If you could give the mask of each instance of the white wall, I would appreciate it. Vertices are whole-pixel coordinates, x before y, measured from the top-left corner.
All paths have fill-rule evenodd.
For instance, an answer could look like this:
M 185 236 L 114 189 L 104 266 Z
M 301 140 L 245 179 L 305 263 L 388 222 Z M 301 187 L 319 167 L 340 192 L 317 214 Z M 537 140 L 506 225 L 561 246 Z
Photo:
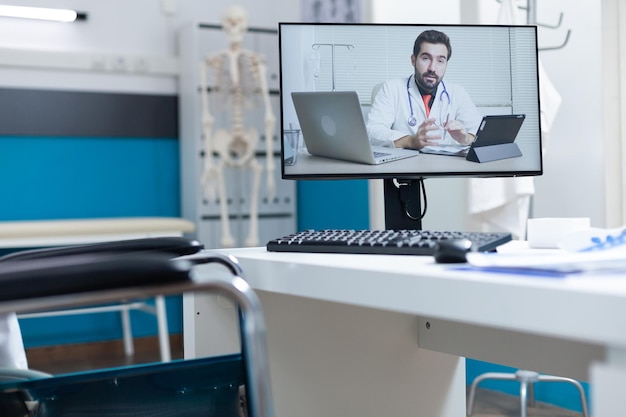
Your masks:
M 67 25 L 78 27 L 73 29 L 60 29 L 64 25 L 4 18 L 0 27 L 0 46 L 21 46 L 85 50 L 123 51 L 141 53 L 168 54 L 176 54 L 176 44 L 175 31 L 181 22 L 192 21 L 207 23 L 219 23 L 221 13 L 230 4 L 240 4 L 249 11 L 249 26 L 275 27 L 279 20 L 296 20 L 300 12 L 299 3 L 281 0 L 264 0 L 262 6 L 256 0 L 224 1 L 190 0 L 112 0 L 103 1 L 82 0 L 19 0 L 10 3 L 31 6 L 71 8 L 88 13 L 88 21 Z M 44 25 L 49 25 L 48 29 L 43 29 Z M 173 8 L 173 14 L 167 11 Z
M 536 179 L 536 195 L 534 201 L 534 217 L 565 216 L 580 216 L 591 217 L 593 226 L 605 227 L 606 219 L 604 166 L 605 162 L 605 141 L 603 88 L 604 82 L 611 82 L 603 77 L 604 65 L 611 65 L 611 61 L 617 58 L 613 55 L 603 55 L 601 0 L 590 0 L 585 2 L 584 9 L 572 2 L 561 0 L 560 1 L 538 2 L 538 22 L 552 23 L 557 21 L 560 11 L 564 13 L 563 28 L 558 30 L 544 29 L 539 32 L 539 47 L 557 45 L 564 39 L 566 29 L 570 28 L 572 33 L 568 44 L 562 50 L 540 52 L 540 56 L 548 73 L 562 97 L 562 103 L 548 140 L 547 151 L 544 156 L 544 175 Z M 584 58 L 589 51 L 593 59 Z
M 104 1 L 82 0 L 19 0 L 19 5 L 47 7 L 72 8 L 89 14 L 87 21 L 68 24 L 2 18 L 0 22 L 0 86 L 32 88 L 51 88 L 102 91 L 133 91 L 167 93 L 175 93 L 177 89 L 176 71 L 177 43 L 178 27 L 190 21 L 219 25 L 221 12 L 230 4 L 242 4 L 249 12 L 249 26 L 275 28 L 279 20 L 296 20 L 300 13 L 299 3 L 277 0 L 265 0 L 262 7 L 254 0 L 211 2 L 204 0 L 111 0 Z M 5 63 L 26 60 L 45 66 L 64 65 L 58 62 L 60 56 L 66 65 L 79 69 L 67 71 L 62 68 L 53 71 L 20 67 L 7 67 Z M 154 67 L 147 71 L 135 70 L 135 58 L 144 58 L 150 63 L 154 63 Z M 116 57 L 126 60 L 125 70 L 113 69 Z M 28 53 L 25 59 L 21 56 Z
M 623 72 L 626 42 L 624 30 L 620 30 L 626 17 L 626 8 L 621 0 L 602 0 L 602 40 L 603 46 L 602 55 L 606 57 L 603 69 L 603 83 L 604 111 L 603 125 L 605 152 L 605 180 L 607 226 L 614 227 L 623 225 L 626 218 L 624 214 L 624 200 L 626 196 L 623 190 L 626 168 L 621 165 L 625 157 L 622 143 L 626 133 L 624 121 L 626 117 L 621 110 L 622 97 L 626 97 L 626 76 Z
M 451 23 L 449 24 L 459 23 L 461 18 L 461 0 L 439 0 L 435 2 L 420 0 L 396 0 L 392 1 L 372 0 L 371 11 L 372 21 L 376 23 Z

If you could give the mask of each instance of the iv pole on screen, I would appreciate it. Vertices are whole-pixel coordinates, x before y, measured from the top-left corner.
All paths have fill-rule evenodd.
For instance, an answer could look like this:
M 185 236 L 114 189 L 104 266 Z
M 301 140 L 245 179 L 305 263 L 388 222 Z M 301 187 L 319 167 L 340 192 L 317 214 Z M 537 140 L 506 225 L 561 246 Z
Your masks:
M 331 65 L 332 87 L 332 91 L 335 91 L 335 50 L 337 46 L 345 47 L 349 50 L 353 50 L 354 46 L 350 44 L 328 43 L 316 43 L 312 45 L 312 49 L 315 50 L 319 49 L 319 47 L 324 46 L 331 46 Z

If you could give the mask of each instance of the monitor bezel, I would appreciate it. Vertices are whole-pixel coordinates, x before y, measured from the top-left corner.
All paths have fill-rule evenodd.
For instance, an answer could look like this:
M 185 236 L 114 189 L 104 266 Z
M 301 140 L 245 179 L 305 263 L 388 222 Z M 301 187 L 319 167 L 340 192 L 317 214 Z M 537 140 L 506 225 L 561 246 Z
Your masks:
M 534 29 L 535 49 L 535 57 L 537 61 L 536 76 L 537 84 L 537 101 L 539 168 L 535 170 L 527 170 L 513 171 L 509 170 L 495 171 L 476 171 L 437 172 L 427 171 L 403 172 L 321 173 L 286 173 L 284 140 L 280 140 L 281 146 L 280 161 L 282 179 L 291 180 L 337 180 L 342 179 L 347 180 L 352 179 L 396 179 L 451 178 L 457 177 L 466 178 L 511 177 L 538 176 L 543 175 L 543 168 L 541 114 L 539 84 L 539 51 L 537 41 L 537 27 L 532 25 L 488 25 L 466 24 L 425 24 L 403 23 L 337 23 L 315 22 L 278 22 L 279 59 L 279 88 L 280 124 L 280 135 L 283 139 L 285 130 L 290 128 L 283 123 L 284 108 L 282 63 L 283 59 L 283 51 L 282 47 L 283 27 L 297 25 L 342 26 L 392 26 L 414 27 L 418 29 L 456 27 L 479 27 L 483 28 L 492 27 L 501 27 L 514 28 L 519 27 L 530 28 Z

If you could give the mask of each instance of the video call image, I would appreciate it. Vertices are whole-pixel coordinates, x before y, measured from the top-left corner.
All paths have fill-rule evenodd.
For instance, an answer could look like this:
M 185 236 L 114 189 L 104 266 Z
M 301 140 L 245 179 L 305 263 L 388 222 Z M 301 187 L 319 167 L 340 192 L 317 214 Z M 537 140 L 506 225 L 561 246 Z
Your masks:
M 536 28 L 530 26 L 443 25 L 279 23 L 281 86 L 280 90 L 282 125 L 282 168 L 284 178 L 388 178 L 393 177 L 538 175 L 542 171 Z

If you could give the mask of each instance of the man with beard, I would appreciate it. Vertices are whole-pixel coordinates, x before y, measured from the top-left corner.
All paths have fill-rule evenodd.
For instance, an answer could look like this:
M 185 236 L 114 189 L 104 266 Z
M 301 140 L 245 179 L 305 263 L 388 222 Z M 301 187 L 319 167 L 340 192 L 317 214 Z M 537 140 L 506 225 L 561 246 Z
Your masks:
M 420 150 L 429 146 L 453 145 L 464 146 L 472 143 L 482 118 L 468 94 L 463 87 L 444 82 L 443 78 L 452 52 L 449 38 L 445 33 L 434 30 L 428 30 L 421 33 L 415 41 L 410 61 L 415 73 L 406 78 L 386 81 L 375 95 L 367 124 L 368 134 L 373 145 L 416 149 Z

